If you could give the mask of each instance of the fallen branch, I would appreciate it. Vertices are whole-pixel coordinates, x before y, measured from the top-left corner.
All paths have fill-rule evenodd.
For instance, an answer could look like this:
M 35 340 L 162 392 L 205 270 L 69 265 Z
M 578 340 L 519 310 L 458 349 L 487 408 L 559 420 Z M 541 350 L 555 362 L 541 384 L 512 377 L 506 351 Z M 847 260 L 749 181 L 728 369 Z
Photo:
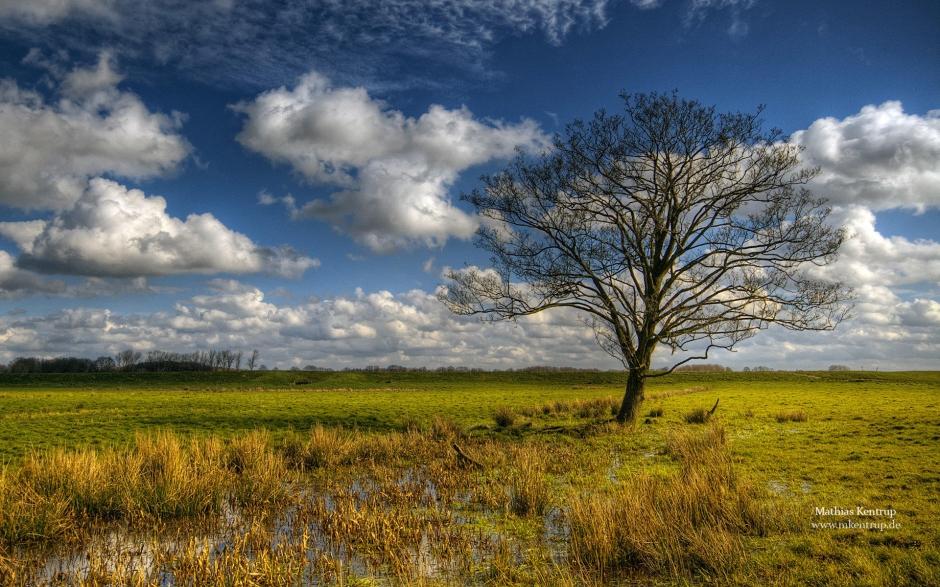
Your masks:
M 484 468 L 482 464 L 470 457 L 454 442 L 451 447 L 455 450 L 457 457 L 457 462 L 459 466 L 464 467 L 470 465 L 480 469 Z
M 718 406 L 719 400 L 721 398 L 716 398 L 716 401 L 713 407 L 708 413 L 709 417 L 714 414 Z

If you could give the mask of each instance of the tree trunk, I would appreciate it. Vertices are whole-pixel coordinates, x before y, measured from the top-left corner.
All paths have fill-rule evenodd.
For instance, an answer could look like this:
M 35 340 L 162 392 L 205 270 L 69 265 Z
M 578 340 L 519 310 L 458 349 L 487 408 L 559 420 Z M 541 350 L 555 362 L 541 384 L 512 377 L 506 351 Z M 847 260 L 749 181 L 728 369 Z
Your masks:
M 621 423 L 633 423 L 638 415 L 639 407 L 643 399 L 643 394 L 645 382 L 645 371 L 638 369 L 630 368 L 624 396 L 620 409 L 617 416 L 617 421 Z

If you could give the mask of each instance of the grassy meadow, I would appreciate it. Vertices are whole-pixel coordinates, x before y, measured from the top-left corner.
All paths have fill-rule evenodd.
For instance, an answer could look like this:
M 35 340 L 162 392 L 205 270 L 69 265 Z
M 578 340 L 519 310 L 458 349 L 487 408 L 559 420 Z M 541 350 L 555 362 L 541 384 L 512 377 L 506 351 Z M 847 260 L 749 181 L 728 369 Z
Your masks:
M 622 373 L 398 373 L 236 372 L 198 374 L 0 375 L 0 584 L 368 585 L 604 585 L 608 584 L 873 585 L 940 585 L 940 373 L 683 373 L 650 380 L 640 421 L 631 428 L 610 423 L 625 381 Z M 875 528 L 822 527 L 850 522 Z M 714 416 L 702 415 L 719 400 Z

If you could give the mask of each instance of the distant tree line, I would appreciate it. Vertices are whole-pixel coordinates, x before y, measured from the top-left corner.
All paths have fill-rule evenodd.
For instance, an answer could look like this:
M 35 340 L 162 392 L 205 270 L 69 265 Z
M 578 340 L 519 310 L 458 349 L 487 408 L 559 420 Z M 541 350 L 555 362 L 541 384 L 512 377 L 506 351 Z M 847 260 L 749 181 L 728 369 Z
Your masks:
M 267 366 L 260 363 L 260 352 L 254 349 L 249 355 L 239 351 L 213 349 L 188 353 L 180 353 L 155 350 L 144 353 L 127 348 L 113 356 L 102 356 L 95 359 L 72 357 L 45 358 L 41 357 L 18 357 L 6 366 L 0 364 L 0 373 L 60 373 L 205 371 L 270 370 Z M 461 366 L 443 366 L 431 368 L 425 366 L 411 367 L 393 364 L 387 366 L 371 365 L 338 369 L 308 364 L 303 367 L 292 366 L 289 371 L 325 372 L 408 373 L 468 373 L 501 372 L 536 373 L 600 372 L 600 369 L 563 366 L 536 365 L 519 368 L 495 369 Z M 704 371 L 717 370 L 705 365 Z
M 246 358 L 241 351 L 213 349 L 188 353 L 167 352 L 158 350 L 148 351 L 146 355 L 132 349 L 126 349 L 113 356 L 101 356 L 95 359 L 72 357 L 45 358 L 41 357 L 18 357 L 6 366 L 0 365 L 0 372 L 20 374 L 29 373 L 138 372 L 205 371 L 224 371 L 241 370 L 243 364 L 250 370 L 255 370 L 259 363 L 259 352 L 255 349 Z
M 693 365 L 687 364 L 676 368 L 674 372 L 731 372 L 732 368 L 716 364 L 699 364 Z
M 63 373 L 208 371 L 269 370 L 267 366 L 260 363 L 260 354 L 257 349 L 246 355 L 243 351 L 214 349 L 186 353 L 168 352 L 156 350 L 143 353 L 127 348 L 113 356 L 101 356 L 95 359 L 72 357 L 45 358 L 41 357 L 18 357 L 6 366 L 0 364 L 0 373 Z M 336 369 L 308 364 L 303 367 L 293 366 L 290 371 L 327 372 L 342 371 L 346 372 L 417 373 L 425 372 L 448 373 L 514 372 L 523 373 L 551 373 L 600 372 L 596 368 L 538 365 L 519 368 L 487 369 L 466 366 L 410 367 L 394 364 L 386 366 L 370 365 L 363 367 L 348 367 Z M 731 372 L 733 368 L 717 364 L 682 365 L 674 371 L 692 373 Z M 742 372 L 770 372 L 776 369 L 764 366 L 743 367 Z M 828 371 L 849 371 L 849 366 L 835 364 L 828 367 Z

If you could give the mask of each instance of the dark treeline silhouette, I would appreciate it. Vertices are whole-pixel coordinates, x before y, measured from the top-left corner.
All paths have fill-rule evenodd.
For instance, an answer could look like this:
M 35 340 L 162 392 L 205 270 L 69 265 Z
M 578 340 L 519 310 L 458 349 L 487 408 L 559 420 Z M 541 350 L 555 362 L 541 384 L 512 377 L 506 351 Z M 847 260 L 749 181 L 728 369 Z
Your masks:
M 257 350 L 252 351 L 243 362 L 243 352 L 228 350 L 214 350 L 179 353 L 160 351 L 148 351 L 146 355 L 128 348 L 113 357 L 103 356 L 94 359 L 71 357 L 43 358 L 39 357 L 18 357 L 7 366 L 0 364 L 0 373 L 64 373 L 131 372 L 228 371 L 247 369 L 265 371 L 269 370 L 267 366 L 259 364 L 259 354 Z M 302 367 L 289 367 L 291 371 L 393 373 L 474 373 L 497 372 L 542 373 L 597 372 L 601 369 L 538 365 L 518 368 L 492 369 L 465 366 L 411 367 L 393 364 L 386 366 L 370 365 L 363 367 L 348 367 L 336 369 L 309 364 Z
M 0 364 L 0 373 L 22 374 L 33 373 L 91 373 L 122 372 L 193 372 L 254 370 L 267 371 L 268 367 L 259 363 L 259 353 L 256 349 L 244 356 L 242 351 L 213 349 L 186 353 L 159 351 L 149 351 L 145 354 L 130 348 L 118 353 L 113 357 L 102 356 L 95 359 L 72 357 L 45 358 L 41 357 L 18 357 L 6 366 Z M 537 365 L 518 368 L 492 369 L 465 366 L 413 367 L 394 364 L 386 366 L 371 365 L 360 367 L 331 368 L 308 364 L 303 367 L 293 366 L 290 371 L 390 373 L 475 373 L 498 372 L 537 373 L 555 373 L 600 372 L 598 368 L 580 368 L 568 366 Z M 713 364 L 683 366 L 676 371 L 699 372 L 731 372 L 731 368 Z M 754 371 L 771 370 L 765 367 L 755 367 Z M 753 370 L 745 367 L 745 371 Z
M 702 364 L 690 365 L 686 364 L 675 369 L 676 372 L 690 372 L 694 373 L 707 372 L 729 372 L 733 370 L 729 367 L 727 367 L 717 364 Z
M 408 367 L 394 364 L 386 367 L 370 365 L 363 368 L 353 367 L 344 368 L 343 371 L 374 372 L 425 372 L 448 373 L 472 373 L 495 372 L 542 373 L 585 372 L 598 372 L 601 370 L 594 368 L 582 368 L 563 366 L 548 366 L 540 365 L 517 368 L 495 369 L 488 369 L 476 367 L 458 366 L 443 366 L 432 368 L 422 366 L 418 367 Z M 332 369 L 324 368 L 309 369 L 305 367 L 304 370 L 330 371 Z
M 180 353 L 160 351 L 149 351 L 146 355 L 128 348 L 113 357 L 103 356 L 94 359 L 71 357 L 43 358 L 39 357 L 17 357 L 5 368 L 0 364 L 0 372 L 20 374 L 25 373 L 72 373 L 95 372 L 159 372 L 182 371 L 228 371 L 242 369 L 243 351 L 223 350 L 213 349 L 188 353 Z M 249 370 L 254 370 L 258 359 L 258 352 L 253 350 L 246 364 Z
M 4 370 L 10 373 L 68 373 L 91 372 L 99 371 L 96 360 L 72 357 L 62 357 L 49 359 L 30 357 L 22 357 L 14 359 Z M 113 359 L 107 358 L 113 363 Z

